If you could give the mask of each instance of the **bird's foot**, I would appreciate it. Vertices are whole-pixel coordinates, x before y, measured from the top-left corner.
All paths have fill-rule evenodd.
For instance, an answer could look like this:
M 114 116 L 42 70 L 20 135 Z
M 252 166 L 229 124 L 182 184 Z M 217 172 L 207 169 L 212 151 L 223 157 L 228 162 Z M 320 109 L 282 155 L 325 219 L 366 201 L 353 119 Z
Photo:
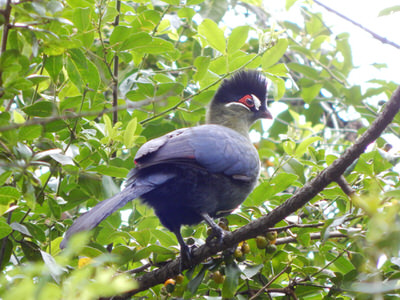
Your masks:
M 193 257 L 193 251 L 196 247 L 195 245 L 188 247 L 190 246 L 184 245 L 186 246 L 181 247 L 181 252 L 180 267 L 179 269 L 181 274 L 186 268 L 190 268 L 194 266 Z
M 221 228 L 217 226 L 214 226 L 210 235 L 207 237 L 206 242 L 209 246 L 220 245 L 222 244 L 225 234 L 226 234 L 224 230 Z

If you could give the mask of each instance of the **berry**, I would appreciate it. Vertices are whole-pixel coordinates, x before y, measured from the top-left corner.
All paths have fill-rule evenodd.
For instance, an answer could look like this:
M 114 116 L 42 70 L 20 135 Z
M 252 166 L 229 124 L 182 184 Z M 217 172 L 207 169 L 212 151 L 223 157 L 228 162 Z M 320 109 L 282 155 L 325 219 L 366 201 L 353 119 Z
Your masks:
M 221 272 L 219 271 L 215 271 L 212 275 L 212 277 L 215 283 L 218 284 L 222 284 L 224 282 L 225 278 L 225 276 L 221 274 Z
M 277 246 L 273 244 L 270 244 L 265 248 L 266 252 L 266 253 L 270 253 L 270 254 L 274 253 L 277 249 Z
M 267 241 L 266 237 L 262 236 L 257 236 L 256 239 L 257 248 L 260 249 L 265 249 L 269 244 L 268 239 Z

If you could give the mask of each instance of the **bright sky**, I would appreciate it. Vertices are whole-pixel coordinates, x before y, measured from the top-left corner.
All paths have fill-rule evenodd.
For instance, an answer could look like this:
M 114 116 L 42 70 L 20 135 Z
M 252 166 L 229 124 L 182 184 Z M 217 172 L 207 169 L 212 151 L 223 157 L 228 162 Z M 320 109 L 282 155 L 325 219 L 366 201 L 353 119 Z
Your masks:
M 397 49 L 392 46 L 384 44 L 374 38 L 368 33 L 314 3 L 313 6 L 313 11 L 322 12 L 324 22 L 333 30 L 334 34 L 346 32 L 350 33 L 350 41 L 353 53 L 353 64 L 359 68 L 351 73 L 349 80 L 351 84 L 359 84 L 361 85 L 372 78 L 388 80 L 400 83 L 399 71 L 400 69 L 400 49 Z M 333 1 L 325 0 L 319 0 L 320 2 L 342 14 L 374 32 L 400 45 L 400 36 L 399 32 L 400 24 L 400 12 L 394 14 L 390 16 L 378 17 L 379 12 L 383 9 L 400 4 L 398 0 L 386 0 L 382 1 L 370 0 L 337 0 Z M 263 1 L 267 11 L 276 12 L 272 15 L 280 19 L 288 19 L 294 22 L 302 22 L 303 19 L 300 13 L 300 7 L 304 1 L 299 0 L 289 11 L 285 10 L 285 1 Z M 374 63 L 387 63 L 388 69 L 379 70 L 370 65 Z
M 353 52 L 353 61 L 356 66 L 360 66 L 359 70 L 352 72 L 350 79 L 352 83 L 359 84 L 372 78 L 384 79 L 389 81 L 393 81 L 400 84 L 400 78 L 399 74 L 400 66 L 400 50 L 386 44 L 383 44 L 368 33 L 337 16 L 327 11 L 318 5 L 314 4 L 315 9 L 322 12 L 328 25 L 332 25 L 335 33 L 346 32 L 350 33 L 350 39 Z M 400 12 L 387 16 L 378 17 L 379 12 L 383 9 L 400 4 L 398 0 L 386 0 L 382 1 L 368 0 L 337 0 L 333 1 L 323 0 L 319 0 L 324 4 L 339 12 L 372 31 L 387 39 L 400 45 L 400 36 L 399 32 L 400 24 Z M 389 67 L 380 71 L 373 67 L 369 67 L 373 63 L 386 63 Z

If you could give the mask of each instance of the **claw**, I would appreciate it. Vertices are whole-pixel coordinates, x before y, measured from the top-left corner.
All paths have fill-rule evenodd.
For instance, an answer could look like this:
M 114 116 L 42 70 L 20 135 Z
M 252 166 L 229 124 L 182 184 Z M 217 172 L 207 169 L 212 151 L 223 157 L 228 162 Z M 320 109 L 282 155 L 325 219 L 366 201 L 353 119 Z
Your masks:
M 174 231 L 174 232 L 180 245 L 181 251 L 180 249 L 181 256 L 179 270 L 181 274 L 183 270 L 184 270 L 189 267 L 190 268 L 194 265 L 192 251 L 195 247 L 189 247 L 184 241 L 179 229 L 178 229 Z
M 207 244 L 212 246 L 215 240 L 215 242 L 218 246 L 222 244 L 225 235 L 225 231 L 215 223 L 211 217 L 206 213 L 202 213 L 201 215 L 204 220 L 212 229 L 212 233 L 207 237 L 206 242 Z
M 180 273 L 185 269 L 185 266 L 192 266 L 193 264 L 192 257 L 192 253 L 191 248 L 190 248 L 185 244 L 183 247 L 181 244 L 181 257 L 179 269 Z
M 207 237 L 206 242 L 208 245 L 212 245 L 214 242 L 218 245 L 221 245 L 223 241 L 225 234 L 224 230 L 217 226 L 212 228 L 212 233 Z

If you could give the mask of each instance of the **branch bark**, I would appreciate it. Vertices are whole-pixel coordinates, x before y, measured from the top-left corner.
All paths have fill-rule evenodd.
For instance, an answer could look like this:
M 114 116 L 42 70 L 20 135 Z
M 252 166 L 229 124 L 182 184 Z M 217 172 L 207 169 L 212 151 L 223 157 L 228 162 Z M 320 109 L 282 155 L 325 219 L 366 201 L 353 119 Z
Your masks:
M 377 118 L 363 135 L 335 161 L 315 178 L 308 182 L 284 203 L 266 215 L 246 225 L 231 233 L 227 233 L 223 241 L 222 245 L 214 245 L 210 246 L 206 244 L 193 251 L 193 262 L 197 264 L 225 249 L 232 247 L 242 241 L 253 238 L 265 232 L 279 222 L 302 207 L 332 182 L 339 180 L 344 172 L 365 150 L 367 146 L 378 138 L 389 124 L 390 124 L 400 108 L 400 87 L 395 91 L 390 99 Z M 132 295 L 156 285 L 165 282 L 166 279 L 174 277 L 180 273 L 180 257 L 160 268 L 136 278 L 140 287 L 114 299 L 129 299 Z M 186 269 L 190 266 L 184 266 Z

